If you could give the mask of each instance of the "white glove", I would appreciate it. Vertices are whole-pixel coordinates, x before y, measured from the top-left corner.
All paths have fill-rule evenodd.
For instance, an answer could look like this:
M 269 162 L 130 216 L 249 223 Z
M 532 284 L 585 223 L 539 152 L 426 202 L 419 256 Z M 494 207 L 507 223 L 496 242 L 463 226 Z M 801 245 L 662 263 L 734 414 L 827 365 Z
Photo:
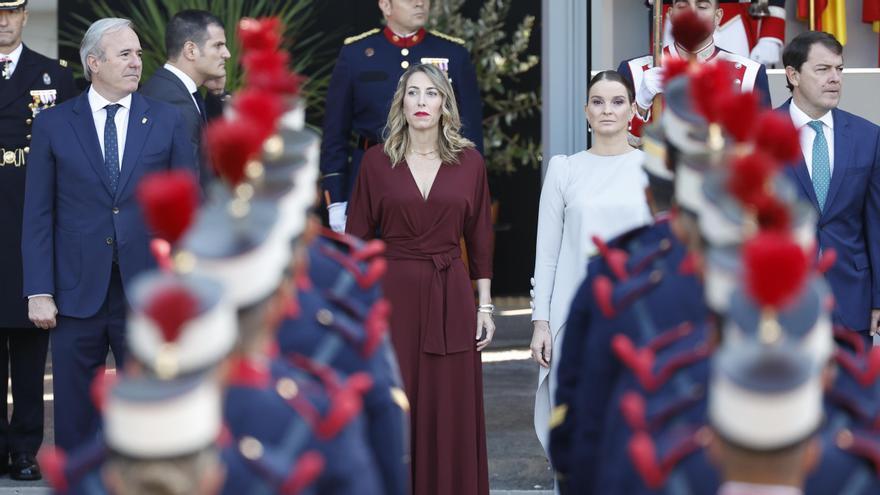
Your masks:
M 347 202 L 338 202 L 336 203 L 332 203 L 326 208 L 328 209 L 329 223 L 332 230 L 338 233 L 342 233 L 345 231 L 346 221 Z
M 750 58 L 755 61 L 766 66 L 776 65 L 780 63 L 783 46 L 779 39 L 765 37 L 759 39 L 756 45 L 752 50 L 750 54 Z
M 663 93 L 663 83 L 664 69 L 661 67 L 654 67 L 644 72 L 640 85 L 636 92 L 636 102 L 639 107 L 643 109 L 650 109 L 652 105 L 654 97 L 659 93 Z

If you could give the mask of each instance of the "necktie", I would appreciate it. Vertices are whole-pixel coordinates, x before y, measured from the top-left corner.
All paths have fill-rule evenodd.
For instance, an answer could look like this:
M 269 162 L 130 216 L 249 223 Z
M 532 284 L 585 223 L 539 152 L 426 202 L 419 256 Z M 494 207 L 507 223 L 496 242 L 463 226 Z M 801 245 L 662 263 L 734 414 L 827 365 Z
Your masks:
M 198 90 L 194 92 L 193 91 L 192 95 L 195 100 L 203 122 L 207 121 L 206 114 L 205 103 L 201 94 Z
M 8 80 L 11 76 L 11 65 L 12 59 L 4 57 L 0 57 L 0 69 L 2 69 L 2 75 L 3 79 L 7 79 Z
M 117 104 L 110 104 L 105 107 L 106 111 L 106 121 L 104 131 L 104 162 L 110 179 L 111 189 L 114 194 L 117 188 L 120 170 L 118 151 L 118 136 L 115 121 L 115 116 L 121 105 Z
M 813 142 L 812 157 L 812 180 L 819 206 L 821 212 L 824 208 L 831 179 L 830 161 L 828 144 L 823 131 L 823 124 L 819 121 L 811 121 L 808 125 L 817 133 Z

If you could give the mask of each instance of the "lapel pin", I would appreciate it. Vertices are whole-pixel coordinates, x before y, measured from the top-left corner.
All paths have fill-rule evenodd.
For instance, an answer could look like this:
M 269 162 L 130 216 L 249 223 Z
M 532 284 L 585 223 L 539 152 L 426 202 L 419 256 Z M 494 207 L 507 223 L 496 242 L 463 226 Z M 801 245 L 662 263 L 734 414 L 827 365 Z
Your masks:
M 148 120 L 146 117 L 144 117 L 141 122 L 143 123 L 141 124 L 146 124 Z

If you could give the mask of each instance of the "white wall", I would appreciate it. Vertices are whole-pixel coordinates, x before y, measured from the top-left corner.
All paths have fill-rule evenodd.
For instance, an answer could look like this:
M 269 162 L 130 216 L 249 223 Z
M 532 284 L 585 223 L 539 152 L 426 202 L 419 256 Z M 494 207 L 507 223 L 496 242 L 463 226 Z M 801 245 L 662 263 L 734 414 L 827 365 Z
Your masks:
M 23 34 L 23 42 L 30 48 L 42 54 L 52 58 L 58 58 L 58 43 L 57 0 L 28 0 L 28 6 L 29 18 Z

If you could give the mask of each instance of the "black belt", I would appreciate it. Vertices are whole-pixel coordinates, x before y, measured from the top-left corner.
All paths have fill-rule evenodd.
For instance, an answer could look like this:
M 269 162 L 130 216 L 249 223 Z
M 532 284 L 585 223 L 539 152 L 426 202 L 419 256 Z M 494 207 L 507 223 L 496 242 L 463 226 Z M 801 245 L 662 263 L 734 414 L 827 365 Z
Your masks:
M 373 146 L 373 145 L 380 144 L 380 142 L 367 138 L 363 136 L 358 137 L 357 145 L 359 149 L 366 150 Z

